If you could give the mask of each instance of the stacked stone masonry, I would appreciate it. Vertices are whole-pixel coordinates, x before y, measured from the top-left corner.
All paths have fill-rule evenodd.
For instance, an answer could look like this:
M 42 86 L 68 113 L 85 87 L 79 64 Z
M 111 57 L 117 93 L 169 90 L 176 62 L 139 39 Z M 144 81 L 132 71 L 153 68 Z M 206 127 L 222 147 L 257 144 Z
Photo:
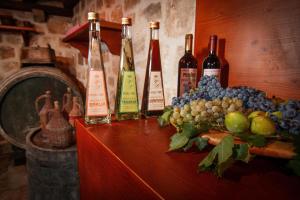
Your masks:
M 180 57 L 184 54 L 184 38 L 186 33 L 194 33 L 195 15 L 196 0 L 91 0 L 82 0 L 73 8 L 74 14 L 73 18 L 69 18 L 54 16 L 49 16 L 46 23 L 35 22 L 32 13 L 6 10 L 0 10 L 1 13 L 5 13 L 12 14 L 15 18 L 24 20 L 25 19 L 33 23 L 37 30 L 43 33 L 32 36 L 29 45 L 34 46 L 38 45 L 44 47 L 48 44 L 55 50 L 59 66 L 68 71 L 78 79 L 84 85 L 86 84 L 87 60 L 81 56 L 79 51 L 67 44 L 61 41 L 66 31 L 74 25 L 83 23 L 87 21 L 87 13 L 90 11 L 97 11 L 101 19 L 120 23 L 121 16 L 133 17 L 133 44 L 138 86 L 139 100 L 141 98 L 146 67 L 149 44 L 149 22 L 155 20 L 160 21 L 160 40 L 161 56 L 164 84 L 164 90 L 167 104 L 171 104 L 171 98 L 176 95 L 177 87 L 178 62 Z M 0 32 L 0 80 L 14 72 L 20 68 L 20 55 L 23 44 L 23 40 L 21 34 L 16 33 L 12 34 L 8 33 Z M 104 47 L 103 55 L 105 68 L 107 76 L 110 103 L 114 102 L 119 60 L 119 56 L 113 55 Z M 111 108 L 115 107 L 112 103 Z

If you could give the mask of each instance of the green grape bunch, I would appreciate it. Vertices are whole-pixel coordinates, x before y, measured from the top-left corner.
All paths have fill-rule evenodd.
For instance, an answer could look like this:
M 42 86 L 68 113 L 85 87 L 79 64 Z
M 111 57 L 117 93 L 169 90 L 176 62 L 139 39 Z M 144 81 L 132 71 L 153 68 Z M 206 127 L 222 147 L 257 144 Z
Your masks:
M 222 127 L 224 124 L 224 118 L 227 113 L 237 111 L 244 112 L 243 101 L 237 98 L 231 98 L 225 97 L 221 99 L 208 100 L 202 99 L 194 100 L 186 104 L 182 107 L 176 107 L 178 106 L 173 107 L 173 112 L 170 117 L 170 121 L 174 126 L 179 127 L 185 122 L 190 122 L 196 124 L 196 125 L 204 122 L 209 123 L 212 127 Z

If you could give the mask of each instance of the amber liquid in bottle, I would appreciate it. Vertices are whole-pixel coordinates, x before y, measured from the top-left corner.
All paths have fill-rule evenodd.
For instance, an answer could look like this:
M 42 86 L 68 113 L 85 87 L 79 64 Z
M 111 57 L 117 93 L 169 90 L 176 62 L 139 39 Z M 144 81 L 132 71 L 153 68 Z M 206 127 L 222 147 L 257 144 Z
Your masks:
M 193 35 L 188 33 L 185 37 L 185 52 L 184 56 L 180 59 L 178 67 L 178 83 L 177 96 L 182 96 L 183 93 L 188 92 L 192 89 L 196 88 L 197 84 L 197 61 L 195 57 L 194 57 L 192 53 Z
M 143 94 L 142 103 L 142 108 L 141 112 L 143 117 L 148 117 L 161 115 L 164 109 L 165 105 L 164 92 L 163 85 L 162 72 L 160 55 L 159 38 L 159 22 L 150 22 L 150 42 L 148 56 L 146 72 Z
M 117 90 L 115 108 L 115 115 L 117 120 L 139 119 L 139 109 L 137 89 L 133 54 L 131 34 L 131 18 L 122 18 L 122 43 L 120 57 L 120 67 L 118 77 Z

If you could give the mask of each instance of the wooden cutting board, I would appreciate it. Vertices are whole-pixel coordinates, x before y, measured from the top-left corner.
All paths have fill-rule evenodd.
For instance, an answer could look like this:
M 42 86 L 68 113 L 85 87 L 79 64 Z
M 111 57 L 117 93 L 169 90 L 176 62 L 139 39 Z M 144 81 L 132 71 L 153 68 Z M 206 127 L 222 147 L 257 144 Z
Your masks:
M 251 147 L 249 151 L 254 154 L 259 155 L 271 157 L 287 159 L 291 159 L 292 157 L 296 155 L 294 151 L 294 147 L 292 143 L 274 140 L 273 141 L 269 141 L 267 145 L 264 147 Z M 206 134 L 204 134 L 200 137 L 207 138 L 208 138 L 208 143 L 214 145 L 215 145 L 219 144 L 222 139 L 229 134 L 225 132 L 222 132 L 214 131 L 213 130 Z M 242 141 L 237 138 L 234 143 L 243 143 Z

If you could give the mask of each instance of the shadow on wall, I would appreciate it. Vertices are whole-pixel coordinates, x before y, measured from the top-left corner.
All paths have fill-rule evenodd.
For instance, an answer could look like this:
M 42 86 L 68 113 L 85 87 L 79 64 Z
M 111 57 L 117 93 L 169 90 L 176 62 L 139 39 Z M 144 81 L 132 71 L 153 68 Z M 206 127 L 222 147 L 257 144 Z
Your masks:
M 225 57 L 225 53 L 226 39 L 222 38 L 220 38 L 218 42 L 219 46 L 218 47 L 218 56 L 221 62 L 221 84 L 223 87 L 227 87 L 228 86 L 229 72 L 229 64 Z

